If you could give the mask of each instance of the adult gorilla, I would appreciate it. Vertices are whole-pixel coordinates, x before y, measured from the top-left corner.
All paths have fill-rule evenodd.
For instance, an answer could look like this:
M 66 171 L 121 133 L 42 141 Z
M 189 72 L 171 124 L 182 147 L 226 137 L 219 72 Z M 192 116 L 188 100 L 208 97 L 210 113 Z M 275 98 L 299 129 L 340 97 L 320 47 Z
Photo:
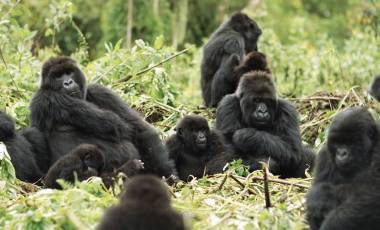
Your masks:
M 276 92 L 272 77 L 269 72 L 253 71 L 244 75 L 241 79 L 236 93 L 225 96 L 218 106 L 216 118 L 216 127 L 224 134 L 226 138 L 234 147 L 237 154 L 242 158 L 244 163 L 250 166 L 251 171 L 258 169 L 260 165 L 259 161 L 269 161 L 270 171 L 284 178 L 291 177 L 303 177 L 306 167 L 312 167 L 314 159 L 314 153 L 302 145 L 298 119 L 298 114 L 294 106 L 285 100 L 276 97 Z
M 219 27 L 213 34 L 203 49 L 203 58 L 201 66 L 201 83 L 203 98 L 206 106 L 209 107 L 216 106 L 216 103 L 212 104 L 212 87 L 215 79 L 224 78 L 224 71 L 218 71 L 220 67 L 231 65 L 237 65 L 231 63 L 239 63 L 239 61 L 243 59 L 244 55 L 252 51 L 257 51 L 257 41 L 262 32 L 257 23 L 241 12 L 233 14 L 230 19 Z M 234 82 L 230 83 L 234 85 Z
M 346 110 L 335 116 L 329 129 L 327 141 L 319 153 L 314 176 L 313 184 L 306 197 L 307 214 L 306 216 L 312 230 L 321 229 L 327 229 L 331 230 L 340 229 L 372 229 L 380 224 L 379 214 L 380 206 L 380 197 L 379 193 L 380 185 L 380 141 L 379 137 L 380 133 L 379 124 L 373 118 L 366 108 L 358 107 L 354 107 Z
M 31 111 L 30 117 L 32 126 L 36 127 L 47 134 L 47 140 L 51 150 L 51 164 L 81 144 L 92 144 L 98 146 L 100 150 L 106 153 L 105 160 L 105 171 L 113 171 L 131 159 L 141 159 L 145 164 L 145 168 L 148 173 L 152 173 L 167 177 L 171 176 L 174 167 L 168 156 L 167 152 L 156 131 L 125 103 L 109 89 L 98 85 L 89 86 L 87 93 L 85 76 L 73 60 L 67 57 L 50 58 L 43 66 L 41 86 L 32 99 L 30 107 Z

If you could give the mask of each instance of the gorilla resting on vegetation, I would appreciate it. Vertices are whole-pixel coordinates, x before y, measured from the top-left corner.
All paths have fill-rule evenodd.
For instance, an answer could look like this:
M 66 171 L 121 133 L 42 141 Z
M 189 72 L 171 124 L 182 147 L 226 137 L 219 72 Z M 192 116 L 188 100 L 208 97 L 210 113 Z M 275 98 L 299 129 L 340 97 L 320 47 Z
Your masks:
M 249 53 L 244 57 L 243 61 L 239 65 L 239 57 L 235 54 L 230 56 L 230 58 L 226 61 L 225 65 L 221 66 L 215 75 L 219 78 L 215 78 L 211 87 L 211 106 L 213 107 L 217 106 L 220 101 L 225 95 L 229 94 L 234 93 L 236 89 L 241 76 L 250 71 L 259 70 L 264 71 L 270 73 L 267 63 L 266 56 L 262 53 L 254 51 Z
M 228 142 L 234 146 L 236 152 L 246 165 L 250 166 L 251 171 L 256 170 L 260 168 L 260 161 L 269 161 L 269 168 L 272 173 L 279 175 L 283 178 L 292 177 L 304 177 L 307 167 L 313 167 L 314 153 L 302 145 L 298 119 L 298 114 L 294 106 L 285 100 L 276 97 L 276 90 L 270 73 L 262 71 L 253 71 L 244 75 L 241 79 L 236 93 L 225 96 L 218 106 L 216 117 L 216 126 L 224 135 Z
M 111 207 L 105 214 L 98 228 L 101 230 L 136 230 L 140 229 L 171 230 L 184 230 L 185 226 L 182 215 L 178 213 L 171 207 L 170 194 L 165 184 L 155 177 L 147 175 L 141 175 L 130 179 L 125 185 L 125 190 L 121 197 L 120 202 L 117 206 Z
M 11 158 L 11 161 L 15 168 L 17 178 L 23 181 L 33 183 L 39 180 L 47 170 L 46 166 L 49 162 L 45 139 L 42 133 L 35 128 L 28 128 L 18 133 L 15 128 L 15 123 L 13 119 L 2 111 L 0 111 L 0 141 L 4 143 Z
M 188 115 L 181 120 L 176 127 L 176 134 L 175 134 L 168 138 L 166 144 L 168 148 L 170 158 L 174 160 L 180 179 L 185 181 L 188 180 L 190 175 L 192 175 L 199 178 L 206 174 L 213 174 L 222 172 L 224 167 L 232 158 L 228 151 L 223 138 L 219 133 L 209 128 L 207 120 L 200 116 L 196 115 Z
M 369 88 L 369 92 L 371 96 L 373 96 L 376 100 L 380 102 L 380 74 L 376 76 L 375 76 Z
M 226 74 L 224 70 L 218 71 L 221 67 L 232 68 L 236 66 L 243 58 L 245 54 L 253 51 L 257 51 L 257 42 L 262 32 L 258 25 L 246 15 L 239 12 L 232 15 L 230 19 L 219 27 L 213 34 L 203 49 L 203 58 L 201 66 L 201 85 L 203 97 L 206 106 L 209 107 L 216 106 L 216 100 L 212 98 L 218 96 L 220 93 L 216 87 L 215 81 L 228 81 L 232 80 L 231 85 L 237 80 L 227 78 Z
M 379 125 L 365 108 L 357 107 L 346 110 L 335 116 L 329 129 L 327 142 L 323 147 L 318 155 L 313 184 L 311 189 L 307 195 L 307 219 L 310 225 L 311 229 L 326 229 L 332 230 L 343 229 L 347 230 L 360 229 L 372 229 L 380 224 L 379 212 L 380 208 L 380 139 Z
M 46 134 L 47 139 L 51 152 L 51 165 L 55 162 L 81 144 L 92 144 L 97 146 L 101 151 L 105 153 L 104 158 L 105 162 L 104 167 L 104 172 L 112 172 L 130 160 L 141 159 L 144 163 L 146 173 L 151 173 L 166 177 L 170 177 L 174 173 L 174 164 L 169 160 L 167 151 L 156 131 L 114 93 L 110 90 L 99 85 L 90 85 L 87 90 L 85 77 L 75 61 L 67 57 L 50 58 L 43 66 L 41 86 L 32 99 L 30 107 L 31 111 L 30 119 L 32 126 L 37 128 Z
M 113 172 L 104 172 L 105 164 L 105 156 L 104 152 L 94 145 L 86 144 L 81 144 L 69 153 L 57 160 L 49 170 L 44 179 L 45 186 L 51 188 L 61 188 L 57 182 L 57 179 L 63 179 L 69 182 L 75 182 L 75 175 L 79 181 L 85 180 L 93 176 L 98 176 L 102 178 L 106 186 L 109 187 L 113 185 L 113 178 L 120 172 L 122 172 L 128 176 L 132 176 L 138 174 L 144 168 L 143 163 L 139 160 L 130 160 L 117 170 Z

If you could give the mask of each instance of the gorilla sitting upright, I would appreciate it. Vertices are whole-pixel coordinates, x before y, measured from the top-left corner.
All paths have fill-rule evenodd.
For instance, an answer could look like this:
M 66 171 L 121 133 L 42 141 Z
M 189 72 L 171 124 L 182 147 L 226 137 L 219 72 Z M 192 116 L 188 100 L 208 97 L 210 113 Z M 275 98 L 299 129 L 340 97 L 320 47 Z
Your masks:
M 223 90 L 223 87 L 219 87 L 214 83 L 221 78 L 229 81 L 231 85 L 237 84 L 238 80 L 226 78 L 224 71 L 219 71 L 220 68 L 226 66 L 236 66 L 243 58 L 245 54 L 253 51 L 257 51 L 257 42 L 262 32 L 256 22 L 251 19 L 245 14 L 238 12 L 231 16 L 231 18 L 220 26 L 212 35 L 203 50 L 203 57 L 201 67 L 201 85 L 203 98 L 206 106 L 209 107 L 215 107 L 217 102 L 212 94 L 219 95 L 218 89 Z
M 366 108 L 356 107 L 345 110 L 335 116 L 329 129 L 326 143 L 319 152 L 312 186 L 306 197 L 307 215 L 307 219 L 311 229 L 336 230 L 342 229 L 349 230 L 361 229 L 365 230 L 373 229 L 380 225 L 380 197 L 379 193 L 380 185 L 380 132 L 379 125 L 372 117 Z
M 224 167 L 233 157 L 228 150 L 223 137 L 215 130 L 210 130 L 209 126 L 206 119 L 197 115 L 187 115 L 176 125 L 176 134 L 172 135 L 166 142 L 169 152 L 170 158 L 174 160 L 178 174 L 180 179 L 185 181 L 188 180 L 190 175 L 199 178 L 206 174 L 210 175 L 222 172 Z
M 84 75 L 73 59 L 66 57 L 59 57 L 51 59 L 44 63 L 42 70 L 42 78 L 40 88 L 35 94 L 30 105 L 31 112 L 30 116 L 31 126 L 36 127 L 46 134 L 47 139 L 51 152 L 51 165 L 59 159 L 81 144 L 91 144 L 96 146 L 105 153 L 105 163 L 104 170 L 110 172 L 116 170 L 129 160 L 140 159 L 144 162 L 145 173 L 152 173 L 160 176 L 169 177 L 175 173 L 173 163 L 169 159 L 167 151 L 154 128 L 146 122 L 114 93 L 110 90 L 99 85 L 91 85 L 87 88 Z
M 252 171 L 260 168 L 260 161 L 269 161 L 269 169 L 274 174 L 279 175 L 283 178 L 294 177 L 304 177 L 307 167 L 312 167 L 315 155 L 312 151 L 302 145 L 297 112 L 293 105 L 283 99 L 277 98 L 274 84 L 270 73 L 262 71 L 253 71 L 246 74 L 241 78 L 237 91 L 233 94 L 225 96 L 217 108 L 216 121 L 216 127 L 223 133 L 226 138 L 234 147 L 237 154 L 242 158 L 244 163 L 248 165 Z

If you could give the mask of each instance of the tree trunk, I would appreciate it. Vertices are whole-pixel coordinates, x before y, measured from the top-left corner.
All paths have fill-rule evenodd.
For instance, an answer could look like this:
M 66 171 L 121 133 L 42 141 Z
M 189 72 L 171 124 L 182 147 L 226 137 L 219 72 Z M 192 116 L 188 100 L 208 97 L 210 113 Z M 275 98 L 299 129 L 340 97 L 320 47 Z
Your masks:
M 133 0 L 128 0 L 127 13 L 127 28 L 126 41 L 126 45 L 127 49 L 130 49 L 131 47 L 132 34 L 133 20 Z

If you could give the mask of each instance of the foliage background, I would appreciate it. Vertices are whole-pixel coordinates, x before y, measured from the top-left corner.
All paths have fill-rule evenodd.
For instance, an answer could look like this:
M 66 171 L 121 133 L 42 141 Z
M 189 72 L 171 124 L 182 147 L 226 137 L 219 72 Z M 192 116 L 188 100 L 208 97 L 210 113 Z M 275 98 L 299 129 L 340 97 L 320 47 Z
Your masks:
M 164 138 L 172 132 L 172 128 L 180 117 L 188 113 L 202 113 L 213 124 L 214 111 L 201 108 L 201 94 L 199 88 L 199 69 L 203 44 L 218 25 L 234 11 L 242 10 L 256 20 L 264 31 L 259 43 L 259 49 L 267 54 L 280 95 L 293 101 L 299 109 L 304 141 L 318 149 L 325 137 L 325 130 L 332 116 L 345 107 L 355 105 L 369 105 L 377 115 L 378 107 L 365 93 L 371 78 L 380 71 L 380 3 L 375 0 L 324 0 L 297 0 L 293 1 L 277 0 L 221 0 L 161 0 L 133 1 L 132 48 L 128 49 L 126 40 L 128 11 L 127 1 L 117 0 L 70 1 L 66 0 L 32 0 L 28 1 L 0 0 L 0 89 L 1 93 L 0 108 L 15 117 L 19 128 L 28 126 L 28 106 L 31 96 L 38 86 L 41 65 L 49 57 L 62 54 L 72 56 L 80 63 L 89 80 L 111 87 L 160 130 Z M 263 188 L 261 181 L 253 181 L 251 177 L 260 177 L 261 173 L 247 175 L 240 164 L 236 163 L 224 174 L 197 180 L 171 188 L 176 196 L 174 206 L 184 213 L 193 229 L 302 229 L 307 227 L 303 220 L 305 187 L 309 186 L 310 178 L 299 181 L 290 180 L 289 184 L 271 183 L 271 195 L 274 208 L 268 210 L 264 208 Z M 114 192 L 105 190 L 97 179 L 71 186 L 62 191 L 43 189 L 15 180 L 14 171 L 4 147 L 0 144 L 0 229 L 80 229 L 95 228 L 104 210 L 117 201 Z M 150 70 L 154 65 L 163 61 L 182 49 L 188 51 Z M 229 176 L 226 183 L 219 189 L 225 176 L 231 173 L 240 184 Z M 119 82 L 127 77 L 129 81 Z M 147 72 L 139 73 L 148 68 Z

